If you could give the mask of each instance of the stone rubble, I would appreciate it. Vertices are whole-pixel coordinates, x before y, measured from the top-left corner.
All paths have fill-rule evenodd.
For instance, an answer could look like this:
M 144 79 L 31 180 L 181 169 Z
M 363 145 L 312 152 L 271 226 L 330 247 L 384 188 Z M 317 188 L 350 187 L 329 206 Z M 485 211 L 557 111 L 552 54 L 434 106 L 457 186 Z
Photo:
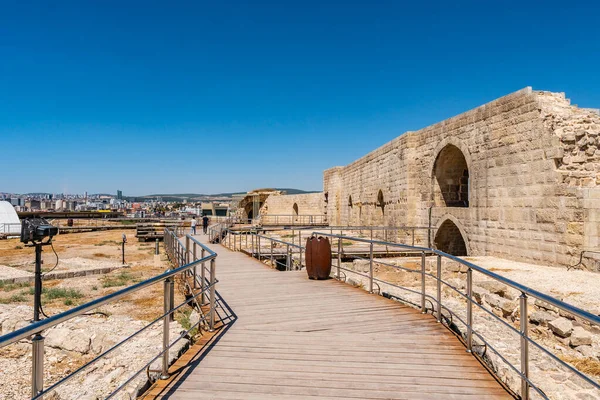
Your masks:
M 44 332 L 45 342 L 45 367 L 44 386 L 48 387 L 63 377 L 145 326 L 148 323 L 123 316 L 108 316 L 92 315 L 76 317 Z M 53 391 L 47 398 L 54 400 L 104 398 L 121 385 L 162 350 L 162 323 L 157 323 L 152 326 L 101 359 Z M 31 341 L 23 340 L 0 350 L 0 382 L 5 382 L 10 378 L 12 385 L 0 385 L 0 399 L 26 399 L 30 396 Z M 29 324 L 32 314 L 32 308 L 28 306 L 16 306 L 0 305 L 0 335 L 5 334 Z M 144 370 L 115 397 L 119 399 L 130 399 L 146 386 L 148 381 Z M 187 346 L 189 340 L 185 339 L 177 342 L 170 351 L 170 362 L 174 361 Z M 179 336 L 183 329 L 179 323 L 172 321 L 170 335 L 172 341 Z M 161 366 L 160 358 L 151 363 L 150 370 L 159 371 Z

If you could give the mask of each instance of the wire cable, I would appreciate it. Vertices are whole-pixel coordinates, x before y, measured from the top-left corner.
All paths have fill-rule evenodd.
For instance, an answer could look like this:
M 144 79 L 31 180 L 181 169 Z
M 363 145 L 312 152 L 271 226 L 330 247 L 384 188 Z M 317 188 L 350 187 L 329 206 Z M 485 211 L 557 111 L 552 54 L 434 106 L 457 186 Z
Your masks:
M 54 253 L 56 257 L 56 262 L 54 266 L 50 270 L 46 272 L 41 275 L 43 277 L 47 274 L 51 272 L 58 266 L 59 262 L 59 257 L 57 253 L 54 248 L 53 243 L 54 242 L 50 241 L 51 248 Z

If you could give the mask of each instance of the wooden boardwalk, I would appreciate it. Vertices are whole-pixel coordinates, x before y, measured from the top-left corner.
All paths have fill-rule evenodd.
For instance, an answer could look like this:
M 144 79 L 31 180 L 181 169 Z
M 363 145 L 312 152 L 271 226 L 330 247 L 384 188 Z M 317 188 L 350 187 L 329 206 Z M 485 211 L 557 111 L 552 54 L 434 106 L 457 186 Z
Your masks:
M 203 356 L 200 362 L 196 361 L 160 398 L 169 399 L 452 399 L 510 399 L 509 395 L 451 333 L 430 315 L 422 315 L 416 310 L 334 280 L 308 281 L 305 271 L 291 272 L 278 272 L 241 253 L 230 251 L 218 245 L 210 245 L 218 254 L 217 263 L 218 291 L 237 318 Z M 205 242 L 206 236 L 196 236 Z

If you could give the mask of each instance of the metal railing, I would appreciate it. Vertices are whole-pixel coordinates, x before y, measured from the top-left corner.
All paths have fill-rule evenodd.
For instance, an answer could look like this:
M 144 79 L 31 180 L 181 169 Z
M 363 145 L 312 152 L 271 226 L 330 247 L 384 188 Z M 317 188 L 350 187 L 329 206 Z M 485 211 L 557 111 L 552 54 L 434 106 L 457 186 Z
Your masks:
M 17 236 L 20 235 L 21 231 L 21 224 L 19 223 L 0 223 L 0 233 L 3 234 L 13 234 Z
M 327 215 L 292 215 L 294 214 L 287 215 L 265 214 L 258 217 L 259 222 L 263 226 L 276 225 L 327 225 Z
M 417 306 L 423 314 L 428 312 L 427 303 L 431 303 L 431 310 L 435 315 L 437 322 L 444 323 L 451 329 L 455 319 L 465 325 L 464 342 L 468 352 L 473 352 L 474 337 L 498 356 L 519 378 L 521 382 L 520 394 L 522 399 L 529 399 L 531 389 L 544 399 L 549 398 L 540 387 L 532 382 L 529 371 L 530 359 L 529 347 L 530 345 L 596 389 L 600 389 L 600 384 L 595 380 L 564 361 L 530 336 L 529 327 L 529 298 L 537 299 L 566 313 L 577 317 L 591 325 L 600 326 L 600 317 L 550 296 L 511 280 L 461 258 L 431 248 L 349 236 L 341 234 L 311 231 L 311 235 L 325 236 L 332 239 L 332 256 L 337 259 L 333 268 L 336 279 L 346 279 L 346 273 L 362 276 L 368 280 L 368 292 L 375 293 L 375 287 L 384 284 L 418 296 L 420 305 L 404 299 L 400 299 Z M 292 255 L 297 252 L 298 267 L 293 268 L 294 264 L 292 257 L 286 262 L 287 269 L 301 269 L 303 247 L 299 239 L 300 245 L 258 234 L 258 230 L 234 231 L 225 226 L 220 226 L 214 238 L 221 238 L 222 244 L 234 250 L 252 249 L 247 254 L 258 259 L 270 259 L 274 267 L 273 258 L 280 254 L 273 252 L 274 244 L 286 248 L 285 255 Z M 473 272 L 480 273 L 519 292 L 519 329 L 515 328 L 504 319 L 477 302 L 473 295 Z M 475 307 L 490 316 L 511 332 L 519 336 L 519 366 L 509 360 L 480 333 L 474 329 L 473 320 Z M 420 274 L 420 290 L 402 286 L 379 279 L 375 275 L 375 265 L 381 265 L 411 273 Z M 381 248 L 396 247 L 404 254 L 413 254 L 419 256 L 421 261 L 419 270 L 384 262 L 380 259 L 374 261 L 374 254 L 377 247 Z M 368 244 L 368 257 L 361 257 L 353 254 L 351 259 L 360 259 L 368 261 L 368 274 L 346 268 L 342 264 L 342 259 L 347 256 L 343 245 L 356 242 Z M 466 289 L 465 293 L 444 279 L 442 275 L 442 259 L 462 264 L 466 269 Z M 458 294 L 466 303 L 466 319 L 461 318 L 456 311 L 442 301 L 442 286 L 448 287 L 450 291 Z M 426 270 L 426 257 L 436 257 L 435 274 Z M 435 283 L 435 294 L 427 293 L 426 279 L 433 279 Z M 331 227 L 326 230 L 352 229 L 356 231 L 356 227 Z M 265 241 L 269 243 L 267 252 L 263 251 L 261 245 Z M 363 227 L 372 231 L 377 228 Z M 450 316 L 445 316 L 443 310 Z
M 168 379 L 169 351 L 179 340 L 183 339 L 195 328 L 201 328 L 204 323 L 210 332 L 215 329 L 216 298 L 216 253 L 190 236 L 186 236 L 186 247 L 172 230 L 165 229 L 165 251 L 175 267 L 161 274 L 148 279 L 48 318 L 31 324 L 0 337 L 0 349 L 24 339 L 31 339 L 32 345 L 32 399 L 38 399 L 81 373 L 87 368 L 152 326 L 163 321 L 163 339 L 162 350 L 147 363 L 107 396 L 108 399 L 113 397 L 155 361 L 162 357 L 161 379 Z M 164 282 L 164 305 L 162 315 L 113 346 L 50 386 L 44 390 L 44 331 L 124 297 L 159 282 Z M 173 341 L 170 340 L 170 325 L 176 311 L 194 302 L 198 303 L 198 296 L 202 299 L 201 304 L 209 304 L 208 319 L 205 315 Z M 174 279 L 178 276 L 193 278 L 193 292 L 182 302 L 177 305 L 174 304 Z M 210 264 L 209 268 L 204 267 L 206 263 Z M 198 258 L 198 248 L 201 253 Z M 198 267 L 201 271 L 198 275 Z M 204 300 L 208 297 L 208 303 Z

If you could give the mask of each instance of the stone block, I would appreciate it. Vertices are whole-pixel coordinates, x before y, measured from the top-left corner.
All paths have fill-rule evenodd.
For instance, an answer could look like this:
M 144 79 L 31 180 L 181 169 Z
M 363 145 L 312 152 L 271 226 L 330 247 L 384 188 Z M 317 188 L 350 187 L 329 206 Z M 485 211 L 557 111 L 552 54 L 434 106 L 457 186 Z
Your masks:
M 571 321 L 563 317 L 560 317 L 548 323 L 549 328 L 559 337 L 566 338 L 570 336 L 573 329 L 573 326 Z
M 571 331 L 570 342 L 571 347 L 588 346 L 592 344 L 592 337 L 591 333 L 587 331 L 582 327 L 577 326 Z
M 546 311 L 536 311 L 529 315 L 529 317 L 531 322 L 539 325 L 546 326 L 547 326 L 549 322 L 554 320 L 558 317 L 556 315 Z
M 486 290 L 497 295 L 504 297 L 504 294 L 507 292 L 508 288 L 507 286 L 495 280 L 488 280 L 490 281 L 486 281 L 478 282 L 477 285 Z
M 501 313 L 499 314 L 495 312 L 498 315 L 500 315 L 505 318 L 512 314 L 517 308 L 517 303 L 513 301 L 506 299 L 494 294 L 489 295 L 485 296 L 485 302 L 495 309 L 494 311 L 498 311 Z

